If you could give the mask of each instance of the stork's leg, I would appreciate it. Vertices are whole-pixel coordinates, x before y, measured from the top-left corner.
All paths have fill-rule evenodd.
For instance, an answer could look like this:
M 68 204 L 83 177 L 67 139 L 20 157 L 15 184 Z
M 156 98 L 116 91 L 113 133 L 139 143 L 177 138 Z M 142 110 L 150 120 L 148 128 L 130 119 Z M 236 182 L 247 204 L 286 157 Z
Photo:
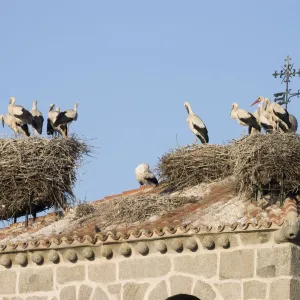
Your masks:
M 17 221 L 17 216 L 15 214 L 14 219 L 14 223 L 18 222 Z
M 29 227 L 28 226 L 28 219 L 29 211 L 29 207 L 26 208 L 25 222 L 25 228 Z

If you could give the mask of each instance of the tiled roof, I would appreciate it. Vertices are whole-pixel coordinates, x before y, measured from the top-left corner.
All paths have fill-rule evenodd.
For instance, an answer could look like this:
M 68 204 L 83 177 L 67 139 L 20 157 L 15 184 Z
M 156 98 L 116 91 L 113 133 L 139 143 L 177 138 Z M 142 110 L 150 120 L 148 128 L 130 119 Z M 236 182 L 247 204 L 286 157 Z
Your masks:
M 142 223 L 126 226 L 110 227 L 97 233 L 97 217 L 92 219 L 89 223 L 88 219 L 82 226 L 76 227 L 78 223 L 68 216 L 58 220 L 54 213 L 39 217 L 33 223 L 30 219 L 30 226 L 24 229 L 24 222 L 13 224 L 6 228 L 0 229 L 0 244 L 13 244 L 9 247 L 28 247 L 29 243 L 39 247 L 48 247 L 52 244 L 55 245 L 76 243 L 95 243 L 98 241 L 112 241 L 133 239 L 140 238 L 154 238 L 176 234 L 211 233 L 253 230 L 276 230 L 284 223 L 285 217 L 289 212 L 296 212 L 299 216 L 300 208 L 298 199 L 286 199 L 283 206 L 281 208 L 274 204 L 263 207 L 264 203 L 260 205 L 254 202 L 246 201 L 235 196 L 230 182 L 211 184 L 208 192 L 204 193 L 198 202 L 183 206 L 161 216 L 154 216 Z M 161 192 L 161 188 L 141 187 L 143 188 L 126 191 L 120 194 L 104 197 L 104 199 L 91 202 L 96 207 L 104 201 L 109 201 L 114 198 L 118 197 L 156 194 Z M 66 228 L 71 228 L 67 232 Z

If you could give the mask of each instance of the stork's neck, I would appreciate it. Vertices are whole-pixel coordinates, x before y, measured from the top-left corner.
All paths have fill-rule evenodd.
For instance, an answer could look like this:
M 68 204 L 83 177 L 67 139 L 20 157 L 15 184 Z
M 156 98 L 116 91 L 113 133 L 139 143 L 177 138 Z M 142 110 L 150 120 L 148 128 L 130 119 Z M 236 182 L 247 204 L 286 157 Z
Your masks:
M 32 109 L 36 110 L 37 108 L 37 102 L 35 100 L 33 103 Z
M 74 111 L 77 112 L 77 109 L 78 105 L 76 104 L 74 104 Z

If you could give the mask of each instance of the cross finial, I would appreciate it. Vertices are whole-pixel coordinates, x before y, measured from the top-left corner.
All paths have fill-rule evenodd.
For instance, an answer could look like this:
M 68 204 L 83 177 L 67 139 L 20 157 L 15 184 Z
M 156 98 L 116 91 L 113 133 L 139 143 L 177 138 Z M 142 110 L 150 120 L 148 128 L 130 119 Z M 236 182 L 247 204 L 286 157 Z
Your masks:
M 287 63 L 288 66 L 291 59 L 292 61 L 292 58 L 288 55 L 285 59 L 285 60 Z

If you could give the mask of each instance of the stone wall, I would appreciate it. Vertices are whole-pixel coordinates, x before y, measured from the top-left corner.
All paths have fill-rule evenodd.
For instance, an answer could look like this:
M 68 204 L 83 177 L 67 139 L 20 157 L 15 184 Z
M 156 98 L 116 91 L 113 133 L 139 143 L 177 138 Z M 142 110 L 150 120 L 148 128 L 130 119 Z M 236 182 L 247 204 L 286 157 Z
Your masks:
M 124 243 L 108 243 L 104 245 L 85 245 L 81 247 L 59 247 L 55 250 L 51 249 L 44 249 L 13 252 L 8 251 L 0 256 L 0 299 L 49 300 L 165 300 L 171 296 L 182 293 L 197 296 L 200 300 L 221 299 L 231 300 L 250 299 L 266 299 L 271 300 L 300 299 L 300 247 L 290 243 L 278 244 L 274 243 L 274 231 L 258 231 L 241 233 L 227 233 L 208 235 L 180 236 L 148 240 L 135 240 Z

